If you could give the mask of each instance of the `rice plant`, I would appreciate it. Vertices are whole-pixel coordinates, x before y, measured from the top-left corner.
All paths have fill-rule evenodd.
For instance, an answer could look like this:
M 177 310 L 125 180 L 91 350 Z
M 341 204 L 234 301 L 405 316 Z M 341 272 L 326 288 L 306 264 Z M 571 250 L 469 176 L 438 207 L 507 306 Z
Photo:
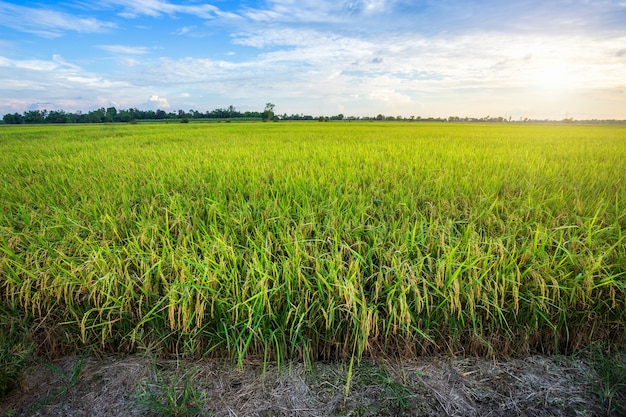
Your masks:
M 17 126 L 0 128 L 0 287 L 2 308 L 21 311 L 54 337 L 39 337 L 40 350 L 126 352 L 144 349 L 163 355 L 228 357 L 240 364 L 252 355 L 265 360 L 355 358 L 370 354 L 406 356 L 437 352 L 462 352 L 485 355 L 576 350 L 592 342 L 623 343 L 626 319 L 626 185 L 621 178 L 626 170 L 626 129 L 621 126 L 558 126 L 401 123 L 237 123 L 223 124 L 68 126 Z

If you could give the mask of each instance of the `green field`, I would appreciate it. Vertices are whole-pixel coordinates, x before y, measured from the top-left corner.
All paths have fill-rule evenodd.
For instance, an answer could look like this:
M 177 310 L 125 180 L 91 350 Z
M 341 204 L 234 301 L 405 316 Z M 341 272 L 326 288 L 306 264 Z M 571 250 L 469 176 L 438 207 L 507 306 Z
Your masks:
M 622 343 L 626 337 L 626 126 L 561 126 L 346 122 L 342 123 L 268 123 L 53 126 L 0 127 L 0 325 L 12 340 L 0 355 L 19 355 L 18 348 L 32 342 L 37 352 L 51 355 L 85 351 L 128 352 L 147 350 L 156 354 L 230 358 L 240 362 L 250 356 L 270 361 L 351 358 L 383 354 L 404 357 L 432 353 L 502 355 L 533 352 L 571 352 L 593 343 Z

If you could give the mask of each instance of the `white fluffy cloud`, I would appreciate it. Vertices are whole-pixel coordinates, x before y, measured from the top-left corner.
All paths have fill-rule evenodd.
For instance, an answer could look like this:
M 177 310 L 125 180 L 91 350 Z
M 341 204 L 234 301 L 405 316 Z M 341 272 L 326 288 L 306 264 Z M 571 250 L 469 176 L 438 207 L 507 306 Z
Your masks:
M 161 109 L 166 110 L 170 108 L 171 107 L 167 99 L 163 97 L 159 97 L 158 95 L 150 95 L 148 103 L 149 102 L 150 106 L 148 107 L 155 109 Z

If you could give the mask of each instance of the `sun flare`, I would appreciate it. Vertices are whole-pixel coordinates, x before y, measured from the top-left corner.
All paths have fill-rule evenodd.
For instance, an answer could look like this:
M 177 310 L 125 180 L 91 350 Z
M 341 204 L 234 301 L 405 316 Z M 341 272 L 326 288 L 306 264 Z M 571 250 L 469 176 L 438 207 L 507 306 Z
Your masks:
M 569 65 L 565 62 L 554 62 L 550 63 L 547 63 L 534 69 L 531 74 L 533 84 L 537 87 L 543 90 L 556 91 L 570 90 L 574 89 L 579 85 L 581 80 L 575 74 L 573 66 Z

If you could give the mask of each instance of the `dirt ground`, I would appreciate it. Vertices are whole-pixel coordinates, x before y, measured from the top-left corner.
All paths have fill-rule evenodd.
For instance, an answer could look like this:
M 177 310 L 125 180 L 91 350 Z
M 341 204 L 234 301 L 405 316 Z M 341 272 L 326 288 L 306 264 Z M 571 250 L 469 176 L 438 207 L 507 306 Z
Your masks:
M 144 356 L 137 355 L 124 357 L 66 357 L 54 363 L 38 362 L 28 368 L 18 387 L 0 401 L 0 416 L 197 416 L 253 416 L 268 417 L 293 416 L 618 416 L 616 412 L 611 413 L 598 392 L 598 376 L 589 362 L 581 358 L 533 356 L 500 360 L 470 358 L 432 357 L 400 362 L 370 360 L 355 364 L 351 373 L 349 363 L 316 363 L 308 367 L 299 363 L 276 364 L 244 363 L 242 370 L 220 361 L 190 361 L 154 360 Z

